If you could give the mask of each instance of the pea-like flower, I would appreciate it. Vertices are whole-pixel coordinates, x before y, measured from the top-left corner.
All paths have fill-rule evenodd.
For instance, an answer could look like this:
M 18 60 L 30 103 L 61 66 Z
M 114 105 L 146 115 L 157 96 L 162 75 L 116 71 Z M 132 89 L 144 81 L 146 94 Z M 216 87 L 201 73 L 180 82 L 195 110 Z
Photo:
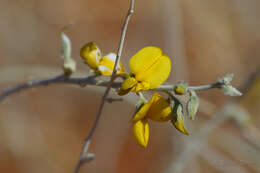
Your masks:
M 104 56 L 101 55 L 101 51 L 100 50 L 96 44 L 92 42 L 91 42 L 89 43 L 88 43 L 81 48 L 80 55 L 85 62 L 86 63 L 90 66 L 90 68 L 94 70 L 97 74 L 100 74 L 106 76 L 111 76 L 113 71 L 114 65 L 115 65 L 116 55 L 115 53 L 110 53 Z M 119 63 L 116 69 L 117 70 L 117 74 L 122 74 L 125 72 L 124 68 L 121 63 Z
M 146 90 L 153 89 L 161 85 L 168 77 L 170 73 L 171 69 L 171 62 L 168 56 L 167 56 L 163 54 L 161 49 L 157 47 L 145 47 L 139 51 L 133 56 L 131 58 L 129 62 L 129 65 L 131 72 L 129 76 L 122 84 L 122 85 L 118 93 L 120 95 L 124 95 L 131 91 L 134 92 L 138 92 L 142 90 Z
M 171 120 L 171 115 L 172 113 L 170 105 L 167 100 L 157 93 L 154 93 L 154 94 L 150 100 L 140 108 L 134 116 L 132 120 L 133 124 L 133 132 L 134 136 L 137 141 L 142 147 L 146 147 L 148 143 L 149 135 L 149 128 L 148 121 L 149 119 L 153 121 L 160 122 L 165 122 Z
M 149 127 L 148 120 L 151 120 L 157 122 L 168 122 L 170 121 L 175 128 L 184 134 L 189 135 L 184 125 L 184 121 L 183 117 L 182 110 L 179 104 L 176 103 L 174 107 L 172 107 L 168 100 L 164 99 L 162 96 L 157 93 L 154 93 L 154 94 L 150 100 L 144 104 L 142 104 L 141 108 L 138 109 L 136 113 L 132 119 L 133 127 L 133 133 L 136 140 L 139 145 L 143 147 L 146 147 L 148 143 L 149 137 Z

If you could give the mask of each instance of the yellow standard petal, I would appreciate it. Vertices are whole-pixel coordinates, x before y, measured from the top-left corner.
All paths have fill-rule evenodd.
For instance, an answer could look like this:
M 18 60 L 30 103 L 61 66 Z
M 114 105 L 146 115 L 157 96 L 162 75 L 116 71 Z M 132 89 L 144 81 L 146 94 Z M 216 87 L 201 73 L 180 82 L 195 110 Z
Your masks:
M 156 47 L 145 47 L 139 51 L 130 59 L 129 64 L 131 71 L 135 76 L 136 80 L 140 82 L 144 82 L 149 83 L 150 90 L 157 87 L 163 83 L 168 77 L 170 73 L 171 67 L 171 62 L 168 56 L 162 54 L 162 52 L 160 48 Z
M 147 120 L 140 120 L 136 122 L 133 125 L 133 133 L 136 140 L 139 145 L 143 147 L 146 147 L 148 143 L 149 137 L 149 126 Z
M 100 61 L 101 57 L 101 53 L 100 50 L 96 44 L 92 42 L 91 42 L 89 43 L 88 43 L 81 48 L 80 53 L 81 58 L 93 69 L 96 70 Z
M 172 113 L 171 108 L 169 104 L 166 99 L 165 99 L 160 95 L 158 93 L 154 93 L 154 94 L 151 100 L 152 103 L 148 112 L 147 118 L 151 119 L 151 120 L 159 122 L 163 122 L 171 120 L 171 115 Z

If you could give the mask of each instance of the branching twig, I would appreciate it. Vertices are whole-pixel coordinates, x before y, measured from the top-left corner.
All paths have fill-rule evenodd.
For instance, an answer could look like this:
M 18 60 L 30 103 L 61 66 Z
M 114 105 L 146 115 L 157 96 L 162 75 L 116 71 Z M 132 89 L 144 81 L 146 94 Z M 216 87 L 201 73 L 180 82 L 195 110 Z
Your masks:
M 86 77 L 72 77 L 62 74 L 57 76 L 45 79 L 30 81 L 23 83 L 13 87 L 10 87 L 0 92 L 0 102 L 2 101 L 7 97 L 11 95 L 27 89 L 34 88 L 41 86 L 45 86 L 53 84 L 70 84 L 82 86 L 91 85 L 105 87 L 107 87 L 110 82 L 110 81 L 106 80 L 102 80 L 102 81 L 96 79 L 97 76 L 95 75 L 90 76 Z M 214 83 L 212 84 L 196 86 L 188 86 L 188 88 L 193 90 L 196 91 L 201 91 L 221 87 L 222 83 Z M 162 85 L 157 88 L 156 88 L 152 90 L 159 91 L 171 91 L 175 88 L 175 84 L 171 85 Z M 122 83 L 123 82 L 117 82 L 113 81 L 112 84 L 111 88 L 120 88 Z M 114 78 L 117 77 L 116 75 Z
M 78 173 L 82 165 L 83 164 L 91 141 L 92 136 L 93 136 L 96 129 L 98 125 L 99 120 L 100 120 L 103 109 L 106 99 L 113 84 L 113 82 L 115 78 L 116 73 L 118 64 L 121 57 L 125 37 L 128 24 L 129 21 L 132 13 L 134 12 L 134 0 L 130 0 L 130 7 L 126 16 L 123 26 L 120 40 L 118 50 L 116 59 L 115 64 L 112 75 L 102 98 L 98 111 L 94 124 L 91 129 L 88 136 L 85 140 L 85 144 L 84 145 L 79 159 L 75 169 L 74 173 Z
M 53 84 L 70 84 L 82 86 L 91 85 L 105 87 L 107 87 L 110 81 L 105 80 L 101 81 L 96 79 L 97 76 L 95 75 L 90 76 L 86 77 L 72 77 L 62 74 L 57 76 L 45 79 L 30 81 L 20 84 L 16 86 L 10 87 L 0 92 L 0 102 L 1 102 L 7 97 L 11 95 L 27 89 L 34 88 L 41 86 L 45 86 Z M 208 90 L 209 89 L 217 88 L 222 85 L 218 83 L 213 83 L 213 84 L 197 86 L 191 86 L 187 87 L 196 91 Z M 172 85 L 162 85 L 157 88 L 156 88 L 152 90 L 159 91 L 172 91 L 173 89 L 176 85 L 174 84 Z M 117 82 L 113 81 L 112 84 L 111 88 L 120 88 L 122 83 L 123 82 Z

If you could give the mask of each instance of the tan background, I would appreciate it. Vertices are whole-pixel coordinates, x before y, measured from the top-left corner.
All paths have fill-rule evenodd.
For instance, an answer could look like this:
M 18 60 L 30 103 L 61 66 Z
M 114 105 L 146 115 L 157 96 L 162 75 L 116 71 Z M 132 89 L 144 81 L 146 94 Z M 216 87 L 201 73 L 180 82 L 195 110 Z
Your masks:
M 248 85 L 247 81 L 260 66 L 260 0 L 220 0 L 216 1 L 204 0 L 136 0 L 135 12 L 129 24 L 122 60 L 126 67 L 129 59 L 135 52 L 143 47 L 150 45 L 161 47 L 165 53 L 171 57 L 173 64 L 173 70 L 167 82 L 172 83 L 184 79 L 192 85 L 197 85 L 215 82 L 216 78 L 229 72 L 236 74 L 232 85 L 240 89 Z M 187 158 L 182 155 L 187 150 L 186 145 L 194 143 L 201 128 L 213 117 L 215 112 L 225 105 L 230 98 L 215 90 L 204 92 L 198 95 L 211 104 L 202 103 L 196 120 L 187 124 L 192 135 L 188 137 L 179 133 L 169 124 L 160 124 L 152 123 L 149 145 L 146 149 L 140 148 L 133 139 L 129 120 L 134 110 L 134 104 L 137 99 L 134 95 L 124 98 L 124 102 L 106 104 L 103 116 L 92 142 L 90 151 L 95 153 L 96 159 L 82 169 L 82 172 L 112 172 L 118 173 L 125 172 L 146 173 L 177 172 L 180 166 L 184 168 L 181 172 L 192 172 L 196 173 L 205 172 L 260 172 L 260 144 L 257 138 L 259 126 L 260 88 L 259 84 L 250 88 L 251 93 L 237 100 L 245 108 L 251 113 L 254 125 L 257 129 L 252 138 L 257 140 L 254 145 L 246 140 L 242 134 L 240 129 L 232 120 L 228 120 L 218 125 L 206 138 L 201 150 L 193 157 L 189 152 Z M 87 75 L 88 70 L 79 57 L 79 51 L 82 45 L 90 41 L 95 41 L 104 53 L 115 52 L 117 48 L 120 35 L 120 29 L 129 4 L 128 0 L 0 0 L 0 87 L 3 89 L 21 82 L 60 74 L 62 61 L 60 57 L 60 32 L 62 27 L 71 23 L 67 33 L 71 39 L 73 47 L 72 54 L 78 64 L 78 71 Z M 0 172 L 6 172 L 11 173 L 72 172 L 78 158 L 84 139 L 87 135 L 93 122 L 104 89 L 92 87 L 83 88 L 72 86 L 57 85 L 37 88 L 14 95 L 6 99 L 0 106 Z M 117 97 L 114 93 L 110 96 Z M 184 157 L 184 161 L 179 161 Z

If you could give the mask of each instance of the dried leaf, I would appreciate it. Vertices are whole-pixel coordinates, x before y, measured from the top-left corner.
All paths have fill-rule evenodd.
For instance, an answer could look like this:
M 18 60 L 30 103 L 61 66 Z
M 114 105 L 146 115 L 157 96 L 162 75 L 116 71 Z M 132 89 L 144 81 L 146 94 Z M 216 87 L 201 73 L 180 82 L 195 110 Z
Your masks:
M 171 122 L 174 126 L 175 128 L 181 132 L 186 135 L 190 135 L 189 134 L 185 127 L 184 122 L 184 118 L 182 104 L 181 106 L 180 102 L 175 102 L 172 112 L 172 118 Z
M 226 85 L 230 83 L 233 79 L 234 75 L 233 73 L 229 73 L 225 75 L 217 80 L 219 83 L 226 84 Z
M 242 94 L 242 93 L 231 85 L 227 84 L 229 85 L 225 85 L 221 86 L 221 89 L 224 94 L 230 96 L 241 96 Z
M 198 111 L 199 103 L 199 99 L 196 93 L 194 93 L 196 92 L 192 90 L 188 92 L 190 92 L 190 98 L 187 104 L 187 108 L 186 106 L 188 114 L 188 115 L 190 119 L 194 120 L 197 112 Z

